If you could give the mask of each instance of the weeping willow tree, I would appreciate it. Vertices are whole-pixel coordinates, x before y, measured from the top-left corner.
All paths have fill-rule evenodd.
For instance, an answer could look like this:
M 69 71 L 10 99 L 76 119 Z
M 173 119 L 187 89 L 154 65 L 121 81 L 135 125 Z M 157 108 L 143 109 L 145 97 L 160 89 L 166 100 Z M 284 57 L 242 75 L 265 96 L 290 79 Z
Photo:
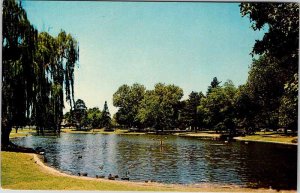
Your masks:
M 13 126 L 23 126 L 30 123 L 37 126 L 38 130 L 50 129 L 56 132 L 60 132 L 60 124 L 63 116 L 64 98 L 66 98 L 72 108 L 74 104 L 74 68 L 79 58 L 79 50 L 77 41 L 69 34 L 63 31 L 60 32 L 57 37 L 53 37 L 45 32 L 40 33 L 31 25 L 21 4 L 11 0 L 7 0 L 3 2 L 3 31 L 2 48 L 3 52 L 2 63 L 2 107 L 1 130 L 1 143 L 2 147 L 9 145 L 9 135 Z
M 53 37 L 44 31 L 38 35 L 38 44 L 36 53 L 35 68 L 37 73 L 35 89 L 36 91 L 36 96 L 33 102 L 33 113 L 38 132 L 43 132 L 45 128 L 56 132 L 60 132 L 60 124 L 63 118 L 64 96 L 64 89 L 66 98 L 72 108 L 74 105 L 74 92 L 73 88 L 74 84 L 74 68 L 79 56 L 78 44 L 72 36 L 61 31 L 56 38 Z
M 13 1 L 3 1 L 3 31 L 2 48 L 3 52 L 2 57 L 2 100 L 1 139 L 2 144 L 8 144 L 9 140 L 9 134 L 13 125 L 16 126 L 20 126 L 26 124 L 26 120 L 29 116 L 30 112 L 30 107 L 35 96 L 33 86 L 35 80 L 34 63 L 33 63 L 35 54 L 37 37 L 38 32 L 30 23 L 27 18 L 26 12 L 22 9 L 21 5 L 16 3 Z

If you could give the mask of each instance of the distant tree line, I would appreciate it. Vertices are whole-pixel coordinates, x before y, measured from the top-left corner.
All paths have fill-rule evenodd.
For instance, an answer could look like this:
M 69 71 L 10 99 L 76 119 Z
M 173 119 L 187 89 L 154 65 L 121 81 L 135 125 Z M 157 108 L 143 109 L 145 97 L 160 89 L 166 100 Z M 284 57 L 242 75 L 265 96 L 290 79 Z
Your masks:
M 74 82 L 74 69 L 79 57 L 79 49 L 77 41 L 68 33 L 61 31 L 55 38 L 46 32 L 38 32 L 28 20 L 26 12 L 22 7 L 21 3 L 13 0 L 5 0 L 3 3 L 3 8 L 2 12 L 3 16 L 2 61 L 2 106 L 1 129 L 1 143 L 2 147 L 6 147 L 10 144 L 9 135 L 13 127 L 21 127 L 27 125 L 35 125 L 38 131 L 42 132 L 46 129 L 50 129 L 54 132 L 60 132 L 60 126 L 63 116 L 64 98 L 73 108 L 74 102 L 74 92 L 73 88 Z
M 104 106 L 102 111 L 97 107 L 95 107 L 87 109 L 85 103 L 82 99 L 78 99 L 75 103 L 74 109 L 70 109 L 70 111 L 66 113 L 65 113 L 64 117 L 66 124 L 65 126 L 74 127 L 79 130 L 83 130 L 99 128 L 104 128 L 108 130 L 111 129 L 112 124 L 111 123 L 111 118 L 107 103 L 105 100 Z
M 284 128 L 286 133 L 288 129 L 295 131 L 299 130 L 297 124 L 298 118 L 298 69 L 299 39 L 299 4 L 295 3 L 241 3 L 240 8 L 242 16 L 249 16 L 253 30 L 259 30 L 264 27 L 268 28 L 268 31 L 261 40 L 257 40 L 251 53 L 253 56 L 253 61 L 250 67 L 247 80 L 245 84 L 238 87 L 235 87 L 232 81 L 227 81 L 222 86 L 215 76 L 208 89 L 206 94 L 196 92 L 192 92 L 187 100 L 181 100 L 183 95 L 182 89 L 174 85 L 167 85 L 160 83 L 156 84 L 154 90 L 148 90 L 142 85 L 136 83 L 131 86 L 125 85 L 121 86 L 113 95 L 113 105 L 119 108 L 114 117 L 117 123 L 126 127 L 136 127 L 140 129 L 151 127 L 157 130 L 191 127 L 194 130 L 199 129 L 214 129 L 217 131 L 227 131 L 231 133 L 235 133 L 237 128 L 243 128 L 250 133 L 262 128 L 271 129 Z
M 261 128 L 275 129 L 281 127 L 297 131 L 298 107 L 298 70 L 299 48 L 299 3 L 266 3 L 241 3 L 240 8 L 242 16 L 248 16 L 255 31 L 266 27 L 268 31 L 261 40 L 257 40 L 252 50 L 253 62 L 250 67 L 247 83 L 236 88 L 230 80 L 221 85 L 215 77 L 206 94 L 196 92 L 190 93 L 188 100 L 182 100 L 183 90 L 177 86 L 158 83 L 153 90 L 147 90 L 144 86 L 137 84 L 131 86 L 123 85 L 116 92 L 113 97 L 113 105 L 119 108 L 114 117 L 117 123 L 124 126 L 142 128 L 152 127 L 158 130 L 189 127 L 195 128 L 205 128 L 235 132 L 235 128 L 244 128 L 251 131 Z M 3 5 L 2 74 L 2 86 L 1 144 L 3 148 L 10 144 L 9 135 L 13 126 L 21 127 L 27 125 L 35 125 L 38 131 L 42 132 L 46 129 L 59 133 L 63 116 L 64 100 L 66 100 L 75 112 L 74 89 L 74 70 L 79 58 L 79 47 L 77 41 L 69 34 L 62 31 L 55 37 L 46 32 L 38 32 L 28 20 L 26 12 L 22 7 L 21 3 L 13 0 L 4 0 Z M 87 117 L 97 117 L 100 113 L 94 108 L 95 113 L 90 113 Z M 106 125 L 111 120 L 106 116 Z M 91 121 L 91 126 L 99 123 Z

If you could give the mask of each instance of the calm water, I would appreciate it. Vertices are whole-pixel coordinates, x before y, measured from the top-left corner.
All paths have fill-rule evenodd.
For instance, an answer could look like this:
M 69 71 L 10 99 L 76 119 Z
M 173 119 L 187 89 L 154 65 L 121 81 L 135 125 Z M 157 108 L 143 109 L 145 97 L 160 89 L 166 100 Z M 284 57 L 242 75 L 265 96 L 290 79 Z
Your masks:
M 88 176 L 117 174 L 121 177 L 125 177 L 127 171 L 131 181 L 137 181 L 154 180 L 158 182 L 169 183 L 192 184 L 210 183 L 231 184 L 246 186 L 267 187 L 272 186 L 272 188 L 296 189 L 297 185 L 297 146 L 262 143 L 252 143 L 246 144 L 242 142 L 234 142 L 226 144 L 220 141 L 203 140 L 192 138 L 188 138 L 172 136 L 163 136 L 163 144 L 161 147 L 159 136 L 143 135 L 138 136 L 134 135 L 96 134 L 63 134 L 58 137 L 53 137 L 31 136 L 25 138 L 17 139 L 14 142 L 20 145 L 33 148 L 40 147 L 45 149 L 48 164 L 65 172 L 76 175 L 80 172 L 87 172 Z

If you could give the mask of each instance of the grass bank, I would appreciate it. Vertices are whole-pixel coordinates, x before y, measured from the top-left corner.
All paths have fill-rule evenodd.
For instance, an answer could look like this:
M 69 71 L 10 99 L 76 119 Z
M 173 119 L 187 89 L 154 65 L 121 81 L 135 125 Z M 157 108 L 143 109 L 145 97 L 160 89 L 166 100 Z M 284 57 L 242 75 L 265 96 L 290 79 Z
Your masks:
M 266 189 L 257 189 L 243 188 L 235 186 L 205 185 L 171 185 L 155 183 L 132 182 L 120 181 L 109 181 L 109 180 L 84 177 L 73 176 L 66 174 L 60 172 L 43 164 L 39 159 L 37 161 L 37 156 L 33 154 L 29 154 L 10 152 L 1 152 L 1 170 L 2 168 L 1 177 L 1 184 L 3 189 L 41 190 L 92 190 L 136 191 L 186 191 L 202 192 L 200 191 L 209 192 L 265 192 L 274 193 L 278 191 Z M 297 191 L 279 191 L 289 193 Z
M 39 190 L 120 190 L 118 191 L 125 190 L 144 190 L 154 191 L 173 190 L 172 188 L 164 187 L 165 188 L 152 186 L 147 184 L 143 185 L 138 184 L 136 185 L 127 182 L 120 182 L 96 179 L 91 179 L 83 177 L 71 176 L 65 175 L 59 172 L 52 172 L 47 167 L 43 165 L 37 164 L 37 160 L 34 159 L 33 154 L 29 154 L 9 152 L 1 152 L 2 161 L 1 164 L 2 173 L 1 174 L 1 180 L 2 188 L 7 189 L 16 189 Z
M 173 135 L 188 137 L 206 138 L 220 138 L 221 134 L 218 134 L 213 131 L 202 131 L 195 133 L 196 132 L 180 133 L 176 133 Z
M 15 129 L 12 129 L 12 130 L 9 137 L 11 138 L 24 137 L 31 135 L 31 133 L 36 132 L 34 129 L 25 128 L 23 129 L 18 129 L 18 130 L 17 134 Z
M 234 139 L 242 141 L 248 141 L 261 142 L 276 143 L 293 145 L 297 145 L 297 141 L 298 137 L 296 136 L 288 136 L 274 132 L 257 132 L 257 133 L 253 135 L 249 135 L 244 137 L 235 137 Z
M 248 135 L 244 137 L 234 137 L 235 140 L 242 141 L 264 142 L 273 143 L 286 144 L 293 145 L 297 145 L 297 141 L 298 137 L 296 136 L 289 136 L 282 134 L 274 132 L 256 132 L 256 134 L 252 135 Z M 186 137 L 206 138 L 208 138 L 215 139 L 220 138 L 221 134 L 218 134 L 213 131 L 200 131 L 196 133 L 195 132 L 183 133 L 175 133 L 174 135 Z

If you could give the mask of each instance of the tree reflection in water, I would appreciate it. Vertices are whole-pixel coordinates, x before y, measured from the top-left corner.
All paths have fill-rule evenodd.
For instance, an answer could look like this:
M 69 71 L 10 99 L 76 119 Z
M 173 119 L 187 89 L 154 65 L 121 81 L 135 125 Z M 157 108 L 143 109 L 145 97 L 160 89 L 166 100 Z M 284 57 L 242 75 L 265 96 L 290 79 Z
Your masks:
M 123 177 L 129 176 L 131 181 L 144 181 L 149 180 L 166 183 L 178 183 L 182 184 L 201 183 L 208 183 L 231 184 L 255 187 L 267 187 L 289 189 L 295 189 L 297 185 L 297 146 L 262 143 L 252 143 L 246 144 L 242 142 L 234 142 L 226 144 L 220 141 L 203 140 L 192 138 L 188 138 L 173 136 L 164 137 L 161 145 L 160 136 L 150 135 L 119 135 L 111 134 L 107 135 L 101 134 L 68 134 L 64 133 L 59 137 L 31 136 L 24 138 L 14 140 L 17 144 L 29 147 L 43 147 L 46 151 L 46 156 L 49 164 L 59 169 L 76 175 L 79 172 L 87 172 L 92 177 L 111 174 Z

